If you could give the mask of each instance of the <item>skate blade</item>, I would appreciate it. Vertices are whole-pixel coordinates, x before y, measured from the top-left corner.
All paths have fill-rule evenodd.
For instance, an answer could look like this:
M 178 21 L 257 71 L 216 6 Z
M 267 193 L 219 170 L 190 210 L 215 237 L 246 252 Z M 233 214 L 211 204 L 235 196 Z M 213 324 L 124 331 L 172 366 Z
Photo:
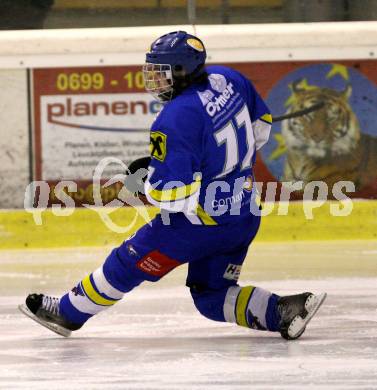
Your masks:
M 58 334 L 64 337 L 68 337 L 71 335 L 71 331 L 59 325 L 45 321 L 40 319 L 29 310 L 25 304 L 23 304 L 18 306 L 19 310 L 24 314 L 35 321 L 41 325 Z
M 307 317 L 303 318 L 299 315 L 294 318 L 290 325 L 288 329 L 288 335 L 291 339 L 295 339 L 299 337 L 304 331 L 306 326 L 312 318 L 316 313 L 324 301 L 327 295 L 326 293 L 321 293 L 323 294 L 313 295 L 308 298 L 305 303 L 305 308 L 308 312 Z

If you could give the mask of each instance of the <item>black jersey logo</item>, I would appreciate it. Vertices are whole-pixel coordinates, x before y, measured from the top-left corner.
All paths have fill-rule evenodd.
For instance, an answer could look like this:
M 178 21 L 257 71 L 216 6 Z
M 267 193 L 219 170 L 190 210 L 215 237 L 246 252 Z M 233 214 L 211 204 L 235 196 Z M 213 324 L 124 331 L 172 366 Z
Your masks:
M 163 162 L 166 156 L 167 150 L 166 145 L 167 135 L 159 131 L 154 131 L 150 133 L 150 148 L 151 156 L 156 159 L 162 162 Z

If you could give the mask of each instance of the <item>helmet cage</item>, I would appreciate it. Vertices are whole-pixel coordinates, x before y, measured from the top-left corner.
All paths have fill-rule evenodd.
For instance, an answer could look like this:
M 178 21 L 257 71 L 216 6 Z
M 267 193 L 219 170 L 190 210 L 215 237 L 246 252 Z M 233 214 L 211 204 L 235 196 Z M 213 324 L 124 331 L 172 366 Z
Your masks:
M 172 69 L 170 64 L 163 64 L 145 63 L 142 69 L 144 78 L 145 90 L 155 97 L 158 101 L 163 102 L 172 100 L 174 90 L 173 87 L 174 81 L 173 76 Z

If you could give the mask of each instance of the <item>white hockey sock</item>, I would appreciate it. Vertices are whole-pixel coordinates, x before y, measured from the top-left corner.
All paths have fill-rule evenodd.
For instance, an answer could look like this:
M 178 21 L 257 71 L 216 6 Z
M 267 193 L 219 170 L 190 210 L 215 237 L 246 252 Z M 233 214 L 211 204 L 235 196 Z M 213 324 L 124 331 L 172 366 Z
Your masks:
M 233 286 L 228 289 L 224 304 L 224 317 L 227 322 L 236 323 L 241 326 L 262 330 L 268 329 L 266 317 L 269 301 L 272 296 L 272 293 L 261 288 L 250 286 L 243 287 L 237 286 Z
M 91 274 L 86 276 L 77 286 L 70 291 L 68 296 L 71 304 L 80 312 L 93 315 L 113 305 L 123 297 L 124 293 L 118 290 L 111 285 L 104 275 L 102 266 Z

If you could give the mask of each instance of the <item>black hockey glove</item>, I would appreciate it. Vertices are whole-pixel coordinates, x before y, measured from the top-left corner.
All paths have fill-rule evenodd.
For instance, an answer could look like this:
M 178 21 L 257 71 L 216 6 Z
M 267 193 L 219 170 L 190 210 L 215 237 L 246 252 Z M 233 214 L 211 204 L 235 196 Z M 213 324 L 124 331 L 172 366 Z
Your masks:
M 129 172 L 126 177 L 124 185 L 127 190 L 131 192 L 136 196 L 143 195 L 145 194 L 144 183 L 147 177 L 148 171 L 148 167 L 151 161 L 151 157 L 144 157 L 136 160 L 131 163 L 128 168 Z

